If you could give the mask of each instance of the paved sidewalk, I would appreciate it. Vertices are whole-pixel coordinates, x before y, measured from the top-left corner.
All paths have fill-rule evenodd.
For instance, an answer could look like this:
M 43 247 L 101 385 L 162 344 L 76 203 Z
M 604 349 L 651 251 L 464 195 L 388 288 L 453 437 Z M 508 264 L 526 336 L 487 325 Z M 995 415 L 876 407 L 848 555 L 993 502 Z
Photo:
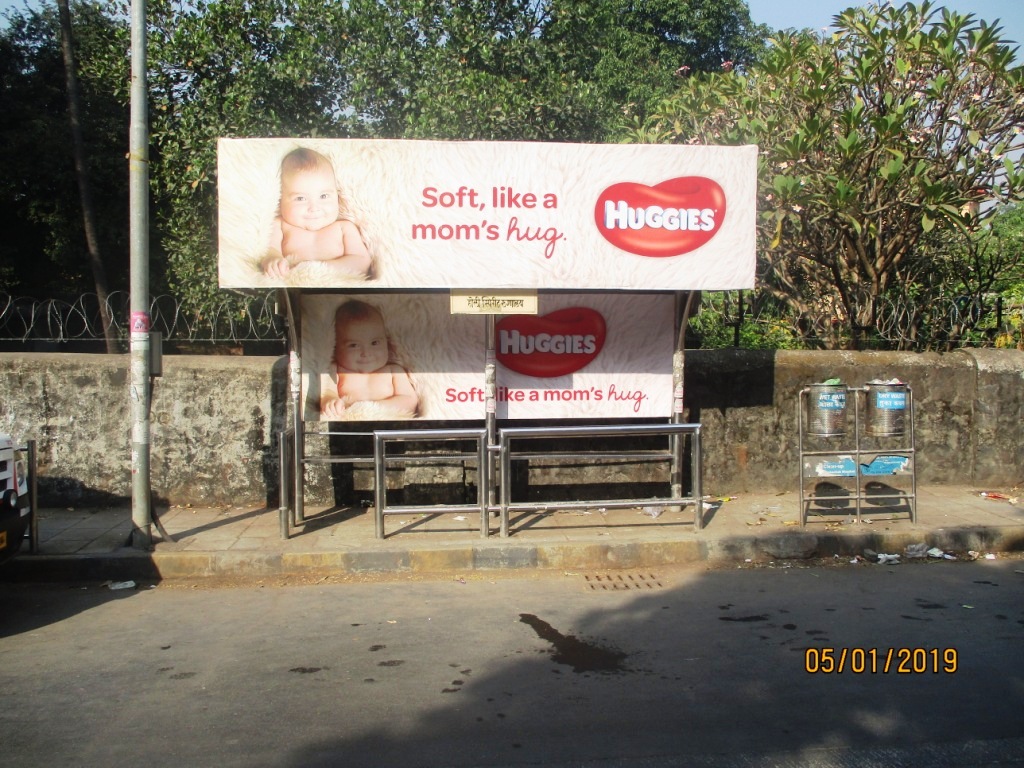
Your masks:
M 131 509 L 40 509 L 38 553 L 30 554 L 27 540 L 20 555 L 0 570 L 0 578 L 34 580 L 257 578 L 292 575 L 310 577 L 349 576 L 363 574 L 455 574 L 498 569 L 552 569 L 590 571 L 648 568 L 692 562 L 757 562 L 880 553 L 905 555 L 907 546 L 926 544 L 960 559 L 994 553 L 1024 551 L 1024 503 L 1020 490 L 935 485 L 917 487 L 917 524 L 911 524 L 908 509 L 864 504 L 860 523 L 851 508 L 817 509 L 804 528 L 799 525 L 799 495 L 795 492 L 712 497 L 704 503 L 704 529 L 696 531 L 692 504 L 677 512 L 636 509 L 514 514 L 509 537 L 498 536 L 498 518 L 491 518 L 491 535 L 481 536 L 479 515 L 388 515 L 385 519 L 386 539 L 376 539 L 373 509 L 307 507 L 306 519 L 282 538 L 279 510 L 256 507 L 175 507 L 157 512 L 171 539 L 163 539 L 154 525 L 151 553 L 130 546 Z M 1011 499 L 982 496 L 993 490 Z

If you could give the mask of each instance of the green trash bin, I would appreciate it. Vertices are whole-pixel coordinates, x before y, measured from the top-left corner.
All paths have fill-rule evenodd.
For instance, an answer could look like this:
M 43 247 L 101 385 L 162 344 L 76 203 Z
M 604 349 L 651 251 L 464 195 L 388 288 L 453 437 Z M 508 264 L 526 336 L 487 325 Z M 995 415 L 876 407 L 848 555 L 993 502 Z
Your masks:
M 809 394 L 808 399 L 808 434 L 827 437 L 843 435 L 846 430 L 846 423 L 847 387 L 841 384 L 828 384 L 820 383 L 808 385 Z

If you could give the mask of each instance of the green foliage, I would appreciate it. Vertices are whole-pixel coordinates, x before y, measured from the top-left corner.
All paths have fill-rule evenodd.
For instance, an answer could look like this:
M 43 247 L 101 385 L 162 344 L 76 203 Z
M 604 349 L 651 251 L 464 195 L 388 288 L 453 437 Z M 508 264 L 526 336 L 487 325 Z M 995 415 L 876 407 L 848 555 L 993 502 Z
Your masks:
M 1024 176 L 1018 161 L 1024 122 L 1024 77 L 997 27 L 931 5 L 851 9 L 837 17 L 837 34 L 785 33 L 764 47 L 765 28 L 752 24 L 743 0 L 635 3 L 630 0 L 356 0 L 327 4 L 314 0 L 151 0 L 148 6 L 152 208 L 151 264 L 154 293 L 170 289 L 193 314 L 223 302 L 216 275 L 216 139 L 222 137 L 307 136 L 574 141 L 633 141 L 759 145 L 759 285 L 763 288 L 738 329 L 743 345 L 787 346 L 802 338 L 817 346 L 894 344 L 906 348 L 939 348 L 968 340 L 1012 339 L 1013 312 L 996 312 L 1021 297 L 1021 206 Z M 0 245 L 0 280 L 9 291 L 80 292 L 91 290 L 68 140 L 56 10 L 47 6 L 40 12 L 12 12 L 0 36 L 0 214 L 8 236 Z M 128 2 L 74 4 L 73 9 L 86 132 L 97 198 L 108 201 L 100 230 L 113 289 L 127 283 Z M 708 302 L 693 324 L 710 345 L 736 341 L 735 319 L 724 300 Z
M 220 303 L 216 257 L 216 140 L 220 137 L 310 136 L 571 141 L 608 141 L 624 121 L 645 119 L 688 73 L 747 67 L 758 57 L 766 30 L 751 23 L 743 0 L 637 3 L 625 0 L 349 0 L 340 4 L 313 0 L 152 0 L 147 4 L 151 209 L 151 292 L 172 291 L 190 313 Z M 117 124 L 89 145 L 117 175 L 119 186 L 96 189 L 98 198 L 112 201 L 106 212 L 109 229 L 122 237 L 116 248 L 103 247 L 126 261 L 127 205 L 127 107 L 129 100 L 129 2 L 116 0 L 102 4 L 73 6 L 80 34 L 79 77 L 98 105 L 88 118 L 92 131 Z M 5 98 L 24 112 L 0 113 L 0 123 L 16 140 L 4 200 L 16 198 L 14 186 L 33 176 L 30 161 L 41 144 L 63 150 L 68 142 L 52 142 L 63 110 L 53 10 L 11 16 L 15 23 L 0 36 Z M 75 218 L 67 205 L 76 198 L 71 188 L 50 190 L 43 182 L 74 183 L 68 171 L 53 171 L 36 180 L 21 209 L 12 208 L 10 231 L 31 231 L 36 241 L 21 243 L 9 253 L 39 252 L 42 240 L 60 269 L 46 268 L 54 283 L 76 284 L 83 267 L 71 274 Z M 127 277 L 127 269 L 108 268 L 112 276 Z M 35 275 L 25 285 L 50 285 Z M 23 127 L 34 122 L 42 128 L 30 134 Z M 5 279 L 13 270 L 0 262 Z
M 544 33 L 544 39 L 560 45 L 562 62 L 571 61 L 579 79 L 593 88 L 600 104 L 605 136 L 625 119 L 636 123 L 646 119 L 677 86 L 681 79 L 698 73 L 741 70 L 755 62 L 765 49 L 769 28 L 751 23 L 746 3 L 741 0 L 696 0 L 684 3 L 668 0 L 637 3 L 630 0 L 607 0 L 587 3 L 552 2 L 552 18 Z
M 36 13 L 9 16 L 9 25 L 0 32 L 0 226 L 6 234 L 0 242 L 0 285 L 11 294 L 31 292 L 49 296 L 77 295 L 95 289 L 89 265 L 73 159 L 57 11 L 55 7 Z M 87 65 L 79 71 L 84 137 L 95 195 L 98 200 L 126 201 L 123 206 L 108 206 L 97 230 L 112 289 L 127 287 L 127 178 L 124 158 L 128 125 L 127 108 L 113 96 L 109 81 Z M 73 31 L 79 62 L 89 62 L 116 46 L 118 27 L 97 3 L 76 3 L 73 7 Z
M 511 140 L 530 139 L 547 140 L 592 137 L 599 122 L 596 101 L 587 88 L 577 88 L 579 75 L 563 50 L 547 41 L 545 30 L 551 19 L 545 5 L 533 2 L 443 2 L 386 4 L 365 0 L 351 3 L 352 44 L 345 51 L 344 69 L 354 73 L 347 92 L 349 110 L 353 111 L 352 130 L 360 135 L 399 138 L 446 138 Z
M 626 115 L 644 115 L 676 86 L 679 67 L 720 69 L 723 61 L 750 62 L 763 44 L 764 29 L 751 25 L 744 2 L 712 3 L 708 0 L 684 4 L 664 1 L 639 4 L 617 0 L 567 3 L 560 0 L 450 1 L 380 3 L 375 0 L 355 0 L 349 4 L 350 44 L 345 48 L 343 69 L 353 74 L 347 89 L 348 105 L 354 113 L 356 129 L 365 135 L 392 137 L 589 141 L 605 140 Z
M 986 337 L 991 338 L 997 347 L 1012 347 L 1024 350 L 1024 205 L 1013 205 L 998 210 L 992 217 L 991 226 L 983 231 L 981 237 L 984 241 L 981 250 L 987 264 L 995 263 L 997 276 L 992 284 L 990 293 L 981 295 L 982 300 L 989 300 L 983 325 Z
M 949 282 L 936 283 L 935 255 L 927 246 L 930 233 L 959 234 L 969 241 L 993 210 L 980 202 L 1013 203 L 1024 198 L 1024 171 L 1008 159 L 1024 145 L 1024 70 L 1012 65 L 1012 52 L 995 26 L 927 4 L 850 9 L 836 18 L 837 32 L 828 38 L 804 33 L 781 35 L 760 62 L 748 72 L 691 77 L 631 139 L 759 145 L 759 232 L 762 290 L 784 303 L 806 336 L 829 348 L 862 343 L 894 320 L 907 324 L 900 345 L 916 347 L 913 327 L 922 321 L 921 315 L 897 319 L 878 316 L 890 306 L 907 306 L 914 285 L 936 298 L 953 289 Z
M 790 349 L 802 349 L 803 341 L 773 308 L 759 305 L 756 298 L 751 306 L 752 294 L 739 291 L 705 293 L 699 312 L 689 320 L 689 335 L 693 336 L 695 344 L 701 348 Z
M 649 102 L 664 96 L 676 81 L 672 72 L 692 55 L 695 68 L 726 54 L 747 62 L 760 44 L 740 0 L 718 7 L 709 2 L 633 4 L 615 0 L 581 3 L 529 0 L 355 0 L 327 5 L 317 0 L 202 0 L 184 5 L 170 0 L 157 0 L 149 5 L 151 132 L 151 172 L 156 200 L 156 263 L 166 263 L 166 283 L 178 297 L 197 304 L 210 301 L 217 291 L 215 220 L 215 142 L 218 137 L 322 135 L 367 137 L 593 141 L 603 139 L 622 118 L 621 82 L 649 83 L 638 97 Z

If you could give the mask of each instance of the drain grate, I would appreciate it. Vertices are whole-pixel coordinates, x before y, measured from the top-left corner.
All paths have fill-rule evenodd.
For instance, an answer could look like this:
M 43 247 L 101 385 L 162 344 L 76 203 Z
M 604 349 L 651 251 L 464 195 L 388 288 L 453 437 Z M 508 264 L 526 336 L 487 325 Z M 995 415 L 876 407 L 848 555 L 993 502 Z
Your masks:
M 642 591 L 661 588 L 664 586 L 659 578 L 653 574 L 647 573 L 608 573 L 606 574 L 585 574 L 584 579 L 589 588 L 593 591 L 620 591 L 627 590 Z

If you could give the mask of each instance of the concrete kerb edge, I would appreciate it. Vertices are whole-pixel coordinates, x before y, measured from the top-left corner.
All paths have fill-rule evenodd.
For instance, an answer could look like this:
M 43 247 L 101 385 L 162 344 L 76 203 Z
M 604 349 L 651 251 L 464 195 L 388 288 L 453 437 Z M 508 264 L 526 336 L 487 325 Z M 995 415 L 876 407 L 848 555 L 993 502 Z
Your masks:
M 809 530 L 764 537 L 717 542 L 709 558 L 723 560 L 755 560 L 767 557 L 783 560 L 790 559 L 798 560 L 818 557 L 863 555 L 868 550 L 878 553 L 903 554 L 908 546 L 923 543 L 947 552 L 1024 552 L 1024 526 L 993 527 L 977 526 L 920 531 L 845 533 Z
M 495 570 L 615 570 L 708 562 L 715 563 L 773 560 L 797 560 L 832 556 L 851 557 L 869 551 L 902 555 L 908 545 L 924 543 L 947 552 L 1024 552 L 1024 526 L 988 527 L 980 526 L 921 531 L 848 533 L 808 529 L 760 537 L 741 537 L 716 541 L 694 540 L 635 542 L 532 544 L 506 544 L 496 547 L 458 547 L 439 549 L 296 553 L 245 551 L 215 552 L 143 552 L 126 548 L 113 553 L 80 555 L 19 555 L 0 571 L 0 579 L 14 581 L 73 581 L 256 578 L 278 576 L 443 574 Z

